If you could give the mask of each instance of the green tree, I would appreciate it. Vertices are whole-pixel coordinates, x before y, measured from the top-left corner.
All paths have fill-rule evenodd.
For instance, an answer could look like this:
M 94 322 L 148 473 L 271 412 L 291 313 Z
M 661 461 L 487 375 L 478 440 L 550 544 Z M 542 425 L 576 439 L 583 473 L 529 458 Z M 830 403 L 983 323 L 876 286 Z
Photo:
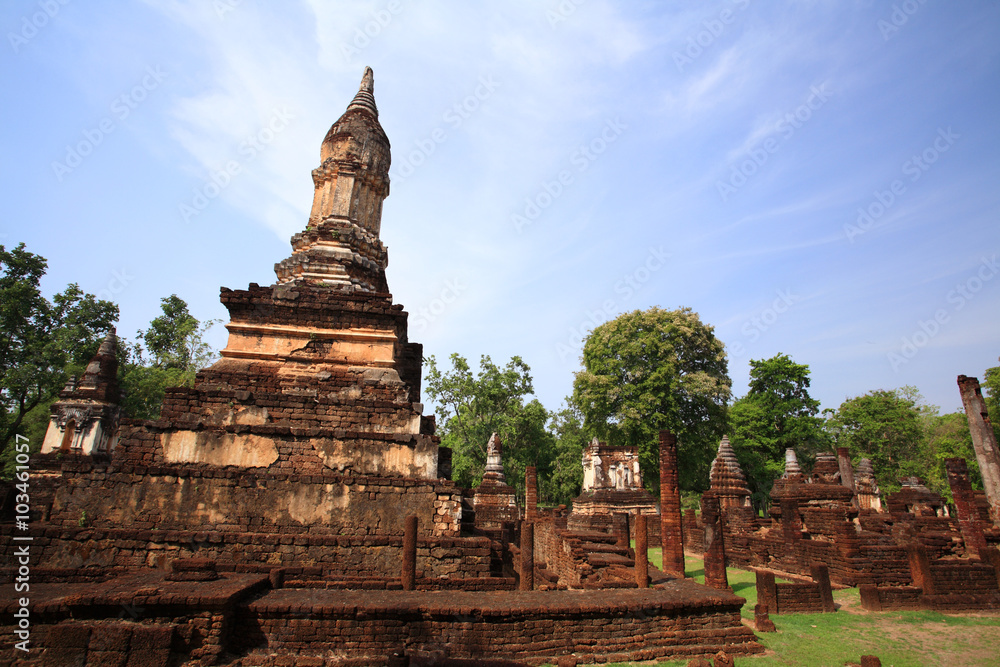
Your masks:
M 38 447 L 48 421 L 47 411 L 70 375 L 82 371 L 118 317 L 118 306 L 85 293 L 75 284 L 70 284 L 50 302 L 41 294 L 39 283 L 48 266 L 43 257 L 27 251 L 23 243 L 9 251 L 0 245 L 0 382 L 0 447 L 5 453 L 16 434 L 31 426 L 33 433 L 27 434 L 34 446 Z
M 466 359 L 457 354 L 451 354 L 452 369 L 442 372 L 433 356 L 427 360 L 426 393 L 435 402 L 442 444 L 452 449 L 452 478 L 462 486 L 471 487 L 480 483 L 485 467 L 487 442 L 494 431 L 501 439 L 505 472 L 509 484 L 523 494 L 523 475 L 525 466 L 533 463 L 538 466 L 540 479 L 550 465 L 554 439 L 544 428 L 549 416 L 537 400 L 524 401 L 533 391 L 530 369 L 520 357 L 514 356 L 503 369 L 495 365 L 487 355 L 481 356 L 479 374 L 475 376 Z
M 794 363 L 786 354 L 779 354 L 769 359 L 750 361 L 751 370 L 748 394 L 734 402 L 730 412 L 730 440 L 746 474 L 754 505 L 758 509 L 767 507 L 772 482 L 783 472 L 784 453 L 787 448 L 794 448 L 807 455 L 830 446 L 831 440 L 824 430 L 822 420 L 817 417 L 820 402 L 809 395 L 810 378 L 808 365 Z
M 925 431 L 922 408 L 918 405 L 919 395 L 913 387 L 890 390 L 875 390 L 847 400 L 827 418 L 826 427 L 840 447 L 848 447 L 853 461 L 857 463 L 862 458 L 869 458 L 872 462 L 877 480 L 883 493 L 891 493 L 900 489 L 899 479 L 909 475 L 926 476 L 926 471 L 921 469 L 921 455 L 925 448 Z
M 701 490 L 707 487 L 709 468 L 718 443 L 726 429 L 726 410 L 731 388 L 724 346 L 714 335 L 714 328 L 703 323 L 689 307 L 668 311 L 655 306 L 649 310 L 626 313 L 594 329 L 585 341 L 583 351 L 583 370 L 576 373 L 572 401 L 584 417 L 584 432 L 615 445 L 632 445 L 638 447 L 644 479 L 651 490 L 658 488 L 658 430 L 667 429 L 678 435 L 679 482 L 683 490 Z
M 929 489 L 940 494 L 951 502 L 952 498 L 945 465 L 945 458 L 956 457 L 965 459 L 968 463 L 970 478 L 974 489 L 982 489 L 982 480 L 974 450 L 967 418 L 963 411 L 942 415 L 937 414 L 937 408 L 931 408 L 923 415 L 924 436 L 922 448 L 918 458 L 918 475 L 922 478 Z
M 1000 441 L 1000 366 L 988 368 L 985 372 L 982 387 L 984 390 L 984 399 L 986 403 L 989 417 L 998 441 Z
M 220 320 L 209 320 L 203 323 L 191 315 L 186 302 L 175 295 L 161 299 L 162 314 L 151 321 L 148 330 L 138 332 L 135 344 L 120 341 L 118 348 L 119 366 L 119 383 L 122 390 L 121 406 L 124 416 L 140 419 L 157 419 L 167 387 L 194 386 L 197 371 L 211 364 L 217 356 L 217 352 L 204 340 L 205 333 Z
M 540 500 L 552 504 L 568 504 L 581 493 L 583 476 L 582 453 L 588 441 L 583 426 L 583 418 L 577 409 L 570 405 L 557 412 L 551 413 L 549 427 L 555 438 L 555 450 L 551 467 L 551 473 L 546 477 L 539 476 Z

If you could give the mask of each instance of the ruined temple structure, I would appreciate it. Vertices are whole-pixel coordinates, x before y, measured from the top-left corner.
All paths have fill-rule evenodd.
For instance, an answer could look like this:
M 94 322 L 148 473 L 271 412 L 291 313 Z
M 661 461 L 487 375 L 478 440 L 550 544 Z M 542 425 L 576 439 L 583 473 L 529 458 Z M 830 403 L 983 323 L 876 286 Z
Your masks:
M 658 514 L 654 497 L 644 488 L 639 463 L 638 449 L 633 446 L 609 446 L 594 438 L 583 450 L 582 459 L 584 475 L 581 493 L 573 502 L 568 524 L 571 529 L 584 530 L 606 530 L 611 527 L 613 513 L 643 514 L 653 516 Z
M 516 502 L 514 488 L 506 484 L 502 461 L 502 448 L 500 440 L 496 433 L 492 433 L 487 446 L 487 463 L 481 483 L 475 490 L 473 504 L 475 514 L 474 527 L 484 530 L 501 530 L 506 522 L 512 524 L 520 519 L 520 512 Z
M 118 437 L 119 407 L 120 392 L 117 382 L 116 336 L 113 329 L 102 342 L 97 353 L 89 363 L 83 375 L 79 380 L 73 375 L 59 396 L 59 400 L 52 406 L 50 422 L 41 449 L 42 453 L 60 452 L 91 455 L 108 454 L 116 447 Z
M 811 474 L 804 473 L 793 450 L 787 450 L 785 472 L 774 484 L 771 494 L 770 516 L 766 520 L 740 508 L 738 502 L 722 511 L 726 557 L 730 565 L 808 577 L 819 563 L 828 569 L 829 579 L 836 584 L 871 586 L 867 596 L 873 608 L 1000 609 L 1000 531 L 993 531 L 987 513 L 972 490 L 964 460 L 948 460 L 949 481 L 961 512 L 957 519 L 941 496 L 932 492 L 915 477 L 903 479 L 901 490 L 888 496 L 884 512 L 870 462 L 864 458 L 845 483 L 845 453 L 818 453 Z M 722 446 L 713 468 L 712 488 L 704 495 L 712 504 L 727 496 L 742 497 L 737 463 Z
M 636 572 L 634 552 L 610 531 L 567 532 L 565 512 L 536 510 L 530 527 L 490 534 L 468 516 L 490 505 L 505 525 L 514 514 L 502 475 L 499 442 L 495 443 L 477 509 L 466 503 L 470 492 L 449 481 L 450 461 L 420 403 L 422 347 L 408 339 L 407 314 L 389 293 L 385 275 L 388 255 L 380 237 L 383 203 L 389 192 L 390 145 L 378 119 L 372 72 L 366 68 L 359 91 L 321 143 L 312 209 L 305 230 L 293 236 L 291 256 L 275 265 L 276 283 L 220 292 L 230 316 L 228 342 L 218 363 L 198 373 L 194 387 L 168 389 L 157 420 L 121 420 L 114 430 L 113 336 L 108 339 L 80 382 L 67 388 L 56 407 L 45 452 L 31 457 L 31 520 L 0 524 L 3 551 L 30 550 L 30 638 L 23 637 L 13 614 L 22 607 L 13 585 L 1 587 L 0 663 L 18 665 L 94 664 L 296 666 L 435 664 L 447 659 L 553 662 L 561 658 L 598 662 L 761 652 L 752 632 L 739 621 L 743 598 L 655 571 Z M 635 498 L 632 509 L 652 510 L 652 499 L 642 489 L 634 452 L 596 445 L 589 496 L 593 510 L 606 498 Z M 30 641 L 30 654 L 13 648 L 18 641 Z M 18 573 L 7 561 L 8 581 Z

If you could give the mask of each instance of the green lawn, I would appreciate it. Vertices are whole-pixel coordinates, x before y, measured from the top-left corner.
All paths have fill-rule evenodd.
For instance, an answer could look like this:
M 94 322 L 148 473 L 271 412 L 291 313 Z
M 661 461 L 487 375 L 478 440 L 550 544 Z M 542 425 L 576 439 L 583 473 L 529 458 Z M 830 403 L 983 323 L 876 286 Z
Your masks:
M 736 659 L 737 667 L 807 666 L 828 667 L 860 662 L 860 656 L 866 654 L 877 655 L 885 667 L 961 667 L 1000 665 L 1000 613 L 959 615 L 948 615 L 930 611 L 869 613 L 860 609 L 858 589 L 834 590 L 834 600 L 841 607 L 835 614 L 795 614 L 770 616 L 779 630 L 775 633 L 758 633 L 759 642 L 769 650 L 764 656 Z M 756 595 L 754 574 L 729 567 L 729 582 L 735 593 L 748 599 L 742 613 L 744 618 L 752 619 Z M 686 560 L 688 575 L 700 582 L 704 581 L 702 559 L 688 556 Z M 659 566 L 661 562 L 660 549 L 650 549 L 649 561 Z M 682 667 L 688 660 L 659 663 Z

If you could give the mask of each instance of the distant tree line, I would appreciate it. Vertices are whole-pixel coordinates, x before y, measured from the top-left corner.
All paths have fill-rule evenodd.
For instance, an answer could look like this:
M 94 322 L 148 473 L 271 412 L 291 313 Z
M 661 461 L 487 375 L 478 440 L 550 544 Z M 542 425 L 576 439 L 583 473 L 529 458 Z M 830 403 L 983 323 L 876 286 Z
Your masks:
M 572 393 L 558 411 L 547 410 L 535 397 L 530 367 L 517 355 L 500 367 L 484 354 L 475 370 L 465 358 L 453 353 L 446 368 L 433 355 L 426 360 L 426 394 L 435 403 L 441 444 L 453 450 L 453 479 L 464 487 L 475 487 L 482 478 L 490 434 L 496 432 L 502 441 L 506 479 L 523 497 L 524 469 L 536 465 L 542 503 L 568 503 L 581 491 L 583 450 L 590 438 L 638 448 L 645 485 L 655 493 L 658 489 L 657 432 L 666 428 L 678 435 L 681 490 L 694 494 L 707 488 L 709 470 L 721 436 L 728 434 L 748 481 L 755 507 L 766 508 L 773 480 L 782 474 L 785 448 L 794 448 L 807 469 L 817 453 L 847 446 L 855 463 L 863 457 L 871 459 L 883 493 L 898 490 L 900 477 L 920 476 L 928 487 L 950 499 L 943 459 L 953 456 L 968 459 L 974 487 L 982 488 L 965 413 L 940 414 L 939 407 L 927 405 L 915 387 L 872 390 L 819 413 L 819 402 L 810 396 L 810 370 L 784 354 L 751 362 L 748 393 L 733 401 L 725 346 L 689 307 L 670 311 L 655 307 L 626 313 L 595 328 L 585 339 Z M 47 261 L 20 245 L 9 251 L 0 245 L 0 457 L 6 464 L 16 432 L 26 436 L 38 448 L 49 422 L 50 407 L 71 375 L 80 375 L 119 315 L 118 306 L 70 285 L 48 301 L 38 287 L 47 267 Z M 198 321 L 178 296 L 163 297 L 160 314 L 131 341 L 119 338 L 118 353 L 123 415 L 135 418 L 156 419 L 167 387 L 193 385 L 196 373 L 218 357 L 203 336 L 218 320 Z M 986 369 L 982 384 L 993 426 L 1000 432 L 1000 366 Z

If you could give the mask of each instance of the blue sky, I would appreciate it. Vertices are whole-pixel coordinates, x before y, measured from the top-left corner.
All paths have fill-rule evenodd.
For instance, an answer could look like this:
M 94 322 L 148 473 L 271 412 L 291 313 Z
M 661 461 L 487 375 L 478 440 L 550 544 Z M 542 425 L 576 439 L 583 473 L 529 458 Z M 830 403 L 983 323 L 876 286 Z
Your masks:
M 812 370 L 812 393 L 829 409 L 868 390 L 912 385 L 947 412 L 960 406 L 956 375 L 977 375 L 998 363 L 1000 298 L 1000 4 L 985 1 L 609 2 L 600 0 L 300 2 L 249 0 L 111 2 L 68 0 L 13 1 L 1 8 L 4 154 L 0 166 L 7 202 L 0 243 L 21 243 L 50 260 L 44 286 L 49 295 L 71 282 L 121 304 L 120 334 L 131 336 L 157 314 L 160 298 L 176 292 L 200 319 L 226 318 L 217 289 L 274 283 L 273 264 L 290 254 L 289 237 L 307 221 L 321 139 L 355 94 L 365 64 L 373 67 L 380 119 L 393 145 L 392 191 L 384 207 L 382 235 L 391 255 L 387 278 L 395 299 L 411 313 L 410 338 L 440 360 L 455 352 L 500 363 L 518 354 L 532 367 L 537 397 L 552 410 L 570 393 L 583 333 L 619 313 L 652 306 L 693 308 L 727 346 L 736 396 L 745 393 L 750 360 L 785 353 Z M 210 339 L 221 348 L 227 336 L 219 325 Z

